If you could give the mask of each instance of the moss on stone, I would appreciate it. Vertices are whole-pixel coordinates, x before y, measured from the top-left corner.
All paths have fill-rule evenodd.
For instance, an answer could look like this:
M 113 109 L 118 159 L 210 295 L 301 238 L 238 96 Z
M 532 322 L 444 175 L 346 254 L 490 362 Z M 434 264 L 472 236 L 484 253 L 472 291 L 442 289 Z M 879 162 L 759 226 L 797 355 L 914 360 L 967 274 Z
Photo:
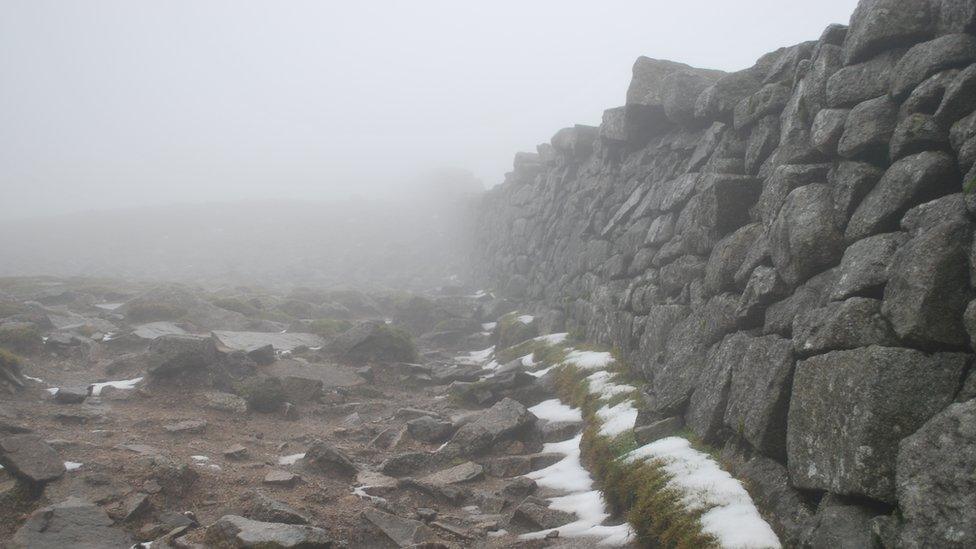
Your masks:
M 326 319 L 317 319 L 309 322 L 306 329 L 311 333 L 324 337 L 332 337 L 344 332 L 352 327 L 352 323 L 347 320 L 324 318 Z

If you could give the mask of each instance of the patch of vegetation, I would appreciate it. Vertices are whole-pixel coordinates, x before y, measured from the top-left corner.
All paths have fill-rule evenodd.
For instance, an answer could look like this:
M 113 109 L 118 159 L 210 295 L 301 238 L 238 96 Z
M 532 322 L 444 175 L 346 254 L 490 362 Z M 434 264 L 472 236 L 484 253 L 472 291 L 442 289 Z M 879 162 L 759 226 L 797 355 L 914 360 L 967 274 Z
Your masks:
M 167 321 L 178 320 L 187 314 L 186 310 L 178 306 L 161 302 L 143 301 L 137 301 L 126 306 L 126 317 L 131 320 L 137 322 Z
M 605 499 L 614 513 L 625 515 L 635 532 L 641 546 L 675 549 L 691 549 L 718 547 L 717 540 L 703 532 L 700 520 L 703 511 L 691 511 L 683 504 L 681 494 L 668 486 L 669 476 L 661 462 L 652 460 L 627 462 L 620 458 L 639 447 L 631 430 L 611 439 L 600 434 L 601 422 L 595 411 L 603 406 L 637 398 L 636 393 L 627 393 L 605 401 L 590 393 L 586 378 L 590 373 L 566 364 L 556 371 L 556 385 L 558 397 L 564 402 L 581 409 L 586 427 L 583 431 L 581 445 L 581 459 L 600 484 Z M 615 368 L 619 373 L 614 376 L 614 382 L 622 383 L 627 371 L 626 365 L 618 358 Z
M 305 329 L 314 334 L 327 338 L 333 337 L 346 331 L 352 327 L 352 322 L 347 320 L 333 319 L 317 319 L 308 323 Z
M 0 319 L 27 312 L 27 307 L 20 303 L 12 301 L 0 301 Z
M 497 346 L 502 349 L 519 345 L 523 343 L 527 343 L 533 338 L 539 335 L 534 323 L 526 324 L 518 320 L 519 315 L 516 311 L 505 315 L 498 319 L 496 327 L 497 338 Z
M 0 346 L 18 352 L 28 352 L 34 350 L 39 347 L 42 341 L 38 327 L 32 323 L 9 323 L 0 327 Z
M 18 371 L 23 361 L 23 359 L 14 353 L 4 348 L 0 347 L 0 368 L 5 368 Z

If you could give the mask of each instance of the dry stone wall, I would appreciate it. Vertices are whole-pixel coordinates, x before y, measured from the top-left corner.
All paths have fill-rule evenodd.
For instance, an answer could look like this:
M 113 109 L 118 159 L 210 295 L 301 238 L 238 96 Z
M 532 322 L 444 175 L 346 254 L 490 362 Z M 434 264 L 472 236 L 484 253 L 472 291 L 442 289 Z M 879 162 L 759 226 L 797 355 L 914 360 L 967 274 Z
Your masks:
M 535 153 L 519 153 L 505 182 L 485 195 L 475 231 L 475 271 L 502 294 L 541 314 L 548 330 L 568 329 L 618 348 L 645 382 L 640 425 L 678 416 L 693 433 L 719 448 L 736 475 L 743 478 L 786 544 L 820 546 L 845 538 L 895 547 L 976 547 L 976 476 L 976 375 L 971 364 L 976 328 L 974 229 L 976 196 L 963 191 L 976 177 L 976 0 L 862 0 L 848 26 L 830 25 L 818 39 L 768 53 L 746 70 L 730 74 L 641 57 L 636 61 L 625 105 L 605 111 L 601 126 L 563 128 Z

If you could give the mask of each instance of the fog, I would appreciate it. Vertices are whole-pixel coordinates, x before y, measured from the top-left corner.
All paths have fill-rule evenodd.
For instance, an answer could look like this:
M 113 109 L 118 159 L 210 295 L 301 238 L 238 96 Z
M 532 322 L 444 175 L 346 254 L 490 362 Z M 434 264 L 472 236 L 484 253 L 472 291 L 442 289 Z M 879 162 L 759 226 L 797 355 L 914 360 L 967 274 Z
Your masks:
M 847 21 L 856 0 L 796 3 L 773 0 L 642 2 L 568 0 L 467 2 L 448 1 L 370 2 L 196 0 L 157 2 L 122 0 L 115 1 L 5 0 L 0 4 L 0 221 L 96 211 L 117 210 L 249 201 L 326 201 L 404 197 L 416 194 L 414 185 L 446 167 L 470 171 L 486 188 L 501 182 L 517 150 L 532 150 L 561 127 L 575 123 L 598 124 L 603 110 L 623 103 L 632 63 L 640 54 L 726 70 L 743 69 L 768 50 L 817 37 L 828 23 Z M 110 238 L 111 229 L 95 231 L 90 221 L 109 215 L 97 213 L 58 221 L 70 231 Z M 33 242 L 21 224 L 6 224 L 7 238 L 14 232 L 28 248 Z M 3 274 L 52 268 L 11 266 L 7 261 Z

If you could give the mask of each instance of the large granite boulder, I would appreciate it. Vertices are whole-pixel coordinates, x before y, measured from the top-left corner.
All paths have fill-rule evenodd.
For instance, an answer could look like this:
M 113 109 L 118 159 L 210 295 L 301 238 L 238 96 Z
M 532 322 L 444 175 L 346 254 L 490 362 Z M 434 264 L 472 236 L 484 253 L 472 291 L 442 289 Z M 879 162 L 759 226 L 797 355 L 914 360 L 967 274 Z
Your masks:
M 951 34 L 918 44 L 908 50 L 895 67 L 890 92 L 897 100 L 905 97 L 928 77 L 941 70 L 957 67 L 964 67 L 976 59 L 976 37 L 966 34 Z
M 510 398 L 505 398 L 494 405 L 474 421 L 463 426 L 458 430 L 442 450 L 448 454 L 471 455 L 490 449 L 495 443 L 510 437 L 515 437 L 525 430 L 534 427 L 537 418 L 520 403 Z
M 101 507 L 76 497 L 71 497 L 60 503 L 39 509 L 30 515 L 26 522 L 14 533 L 9 545 L 10 549 L 63 549 L 67 548 L 88 549 L 126 549 L 132 546 L 132 540 L 123 530 L 113 527 L 114 522 Z
M 897 344 L 897 339 L 891 328 L 881 314 L 881 301 L 876 299 L 854 297 L 843 301 L 829 303 L 822 307 L 803 311 L 794 319 L 793 330 L 793 341 L 797 355 L 806 356 L 836 350 L 851 349 L 873 345 L 892 346 Z
M 147 355 L 147 373 L 154 376 L 164 376 L 187 370 L 194 371 L 205 369 L 218 360 L 217 349 L 213 338 L 209 336 L 183 335 L 165 335 L 152 340 L 148 348 Z
M 938 6 L 931 0 L 861 0 L 852 16 L 849 29 L 844 44 L 845 61 L 849 64 L 858 62 L 886 49 L 926 39 L 934 35 L 938 19 Z
M 969 283 L 968 255 L 972 234 L 972 224 L 957 221 L 944 223 L 922 233 L 908 241 L 893 257 L 888 283 L 885 287 L 882 313 L 891 323 L 896 333 L 905 341 L 923 348 L 967 348 L 968 341 L 963 322 L 963 312 L 973 293 Z
M 918 431 L 902 440 L 899 446 L 897 470 L 897 495 L 904 523 L 900 541 L 902 546 L 911 548 L 932 547 L 960 548 L 976 546 L 976 476 L 972 475 L 976 468 L 976 398 L 962 403 L 953 404 L 924 424 Z
M 798 488 L 826 490 L 837 494 L 866 497 L 889 503 L 895 503 L 895 469 L 898 444 L 903 437 L 913 432 L 952 401 L 969 360 L 968 355 L 949 353 L 926 354 L 912 349 L 873 346 L 851 350 L 830 352 L 799 362 L 796 368 L 789 411 L 787 437 L 788 465 L 792 482 Z
M 415 362 L 417 358 L 417 352 L 409 334 L 403 331 L 379 321 L 363 321 L 335 338 L 329 347 L 330 351 L 343 359 L 355 362 Z
M 32 434 L 13 434 L 0 438 L 0 463 L 15 476 L 29 482 L 36 483 L 42 483 L 59 479 L 65 472 L 65 466 L 55 450 L 49 445 L 40 436 Z
M 840 300 L 855 296 L 875 293 L 887 283 L 889 270 L 895 253 L 908 239 L 907 235 L 901 232 L 880 234 L 857 241 L 846 249 L 837 271 L 837 279 L 830 291 L 830 299 Z
M 824 184 L 811 184 L 794 190 L 788 196 L 769 232 L 770 253 L 773 263 L 783 280 L 794 287 L 816 273 L 836 263 L 841 257 L 843 236 L 835 220 L 830 187 Z
M 885 95 L 862 102 L 853 107 L 849 113 L 845 123 L 845 129 L 838 143 L 838 154 L 845 158 L 872 161 L 887 161 L 889 150 L 889 143 L 896 127 L 898 105 Z

